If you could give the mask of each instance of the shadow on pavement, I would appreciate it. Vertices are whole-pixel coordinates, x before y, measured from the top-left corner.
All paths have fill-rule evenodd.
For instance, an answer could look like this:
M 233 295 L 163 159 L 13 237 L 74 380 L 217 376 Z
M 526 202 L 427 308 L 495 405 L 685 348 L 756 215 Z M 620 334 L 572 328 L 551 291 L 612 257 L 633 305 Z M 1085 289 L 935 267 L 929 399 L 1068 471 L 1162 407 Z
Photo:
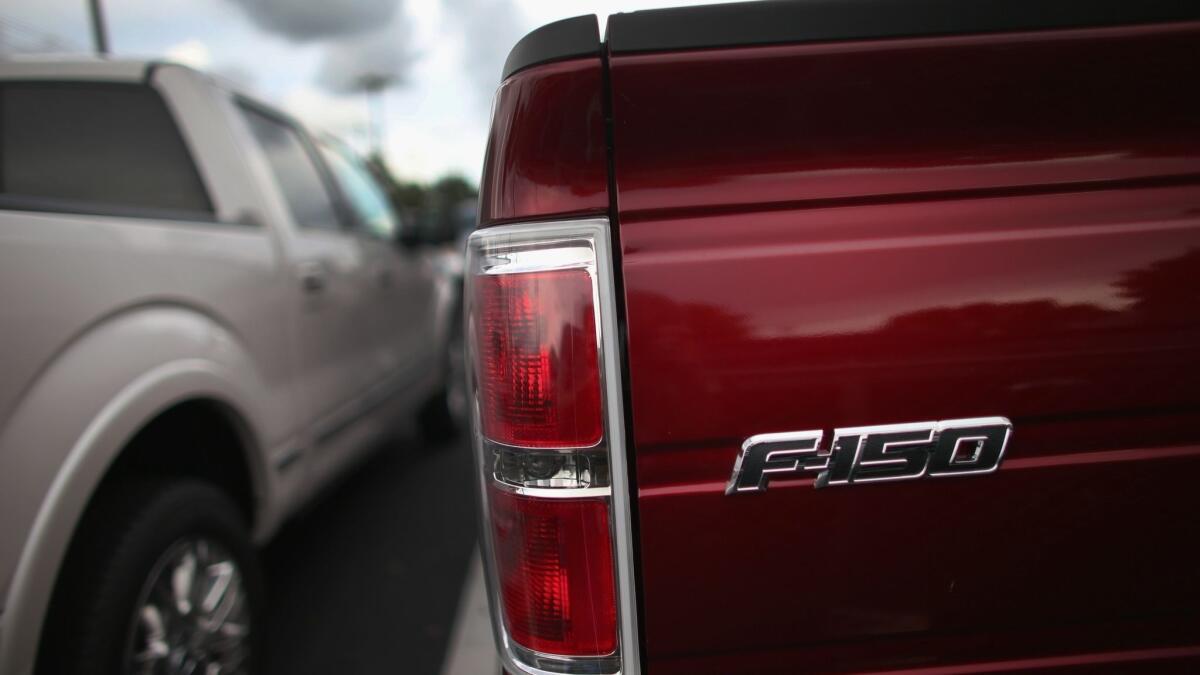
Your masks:
M 264 572 L 267 584 L 266 673 L 273 675 L 392 673 L 437 675 L 442 663 L 476 537 L 475 503 L 470 452 L 465 436 L 433 447 L 409 436 L 388 444 L 312 509 L 289 524 L 264 551 Z

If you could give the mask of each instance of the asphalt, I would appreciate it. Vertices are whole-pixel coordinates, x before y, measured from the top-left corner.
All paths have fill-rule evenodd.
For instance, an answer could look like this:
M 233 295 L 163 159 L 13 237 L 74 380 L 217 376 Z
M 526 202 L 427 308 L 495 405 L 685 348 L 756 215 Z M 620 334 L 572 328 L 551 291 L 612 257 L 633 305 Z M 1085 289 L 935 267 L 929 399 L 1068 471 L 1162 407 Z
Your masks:
M 263 552 L 268 601 L 265 663 L 267 675 L 439 674 L 444 659 L 476 540 L 476 506 L 469 449 L 464 437 L 435 446 L 408 435 L 388 444 L 305 513 L 289 524 Z

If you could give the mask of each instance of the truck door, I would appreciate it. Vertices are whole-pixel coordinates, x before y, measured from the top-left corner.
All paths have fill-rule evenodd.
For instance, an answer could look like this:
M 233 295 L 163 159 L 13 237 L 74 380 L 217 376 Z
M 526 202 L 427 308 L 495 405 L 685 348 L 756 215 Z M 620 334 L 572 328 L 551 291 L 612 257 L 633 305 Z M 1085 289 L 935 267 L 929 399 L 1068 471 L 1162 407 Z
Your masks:
M 359 415 L 359 401 L 368 389 L 373 374 L 370 361 L 373 338 L 371 331 L 363 329 L 371 310 L 367 296 L 368 287 L 369 257 L 357 235 L 340 218 L 326 178 L 315 158 L 315 151 L 302 131 L 287 119 L 247 103 L 240 106 L 251 133 L 262 150 L 286 205 L 292 225 L 289 242 L 297 308 L 294 314 L 293 339 L 296 356 L 295 381 L 303 407 L 303 419 L 311 420 L 312 442 L 318 446 L 328 444 Z
M 434 278 L 429 264 L 418 252 L 400 245 L 397 239 L 399 221 L 388 199 L 360 158 L 333 140 L 321 139 L 318 146 L 352 213 L 366 258 L 368 287 L 365 298 L 371 306 L 368 326 L 373 335 L 373 385 L 381 398 L 397 393 L 436 367 L 433 327 Z

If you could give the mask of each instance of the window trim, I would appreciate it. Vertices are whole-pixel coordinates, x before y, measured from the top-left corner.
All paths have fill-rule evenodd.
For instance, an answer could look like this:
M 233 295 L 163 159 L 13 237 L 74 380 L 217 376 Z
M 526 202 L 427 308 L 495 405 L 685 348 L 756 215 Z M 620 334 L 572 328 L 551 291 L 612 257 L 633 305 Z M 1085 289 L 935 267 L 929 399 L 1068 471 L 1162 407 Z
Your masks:
M 350 199 L 342 188 L 333 169 L 328 164 L 322 156 L 321 159 L 338 195 L 339 202 L 345 207 L 346 217 L 350 223 L 349 229 L 354 233 L 372 241 L 387 242 L 395 241 L 394 237 L 390 239 L 379 235 L 373 232 L 368 224 L 358 214 Z M 311 140 L 317 154 L 321 156 L 321 147 L 326 147 L 330 152 L 339 153 L 339 146 L 353 153 L 353 150 L 334 137 L 323 138 L 314 136 Z M 383 193 L 385 204 L 396 220 L 396 230 L 397 236 L 403 227 L 400 214 L 396 210 L 384 186 L 376 185 Z M 368 174 L 367 179 L 373 181 L 377 180 Z
M 152 220 L 173 220 L 199 224 L 222 225 L 245 227 L 257 227 L 256 223 L 245 221 L 228 221 L 217 218 L 215 214 L 199 211 L 150 207 L 129 206 L 63 198 L 37 197 L 18 195 L 0 194 L 0 211 L 16 211 L 71 215 L 87 215 Z
M 296 221 L 290 212 L 290 204 L 288 215 L 294 227 L 301 232 L 331 232 L 358 235 L 360 230 L 356 225 L 357 217 L 347 202 L 329 168 L 320 156 L 320 152 L 308 131 L 299 121 L 287 114 L 239 93 L 233 93 L 232 98 L 236 107 L 259 114 L 292 130 L 296 135 L 304 151 L 314 166 L 331 202 L 332 209 L 337 220 L 337 229 L 328 229 L 304 225 Z M 260 142 L 254 138 L 258 152 L 264 152 Z M 278 179 L 272 170 L 272 179 L 278 183 Z
M 249 223 L 223 221 L 218 218 L 211 192 L 194 154 L 183 133 L 181 123 L 162 93 L 151 82 L 33 79 L 0 79 L 0 104 L 8 92 L 9 87 L 103 89 L 149 91 L 162 107 L 178 140 L 190 170 L 194 175 L 207 210 L 174 209 L 72 199 L 64 197 L 46 197 L 4 192 L 3 168 L 0 164 L 0 210 L 25 211 L 79 215 L 93 215 L 148 219 L 168 219 L 199 223 L 253 226 Z M 4 127 L 3 106 L 0 105 L 0 129 Z M 0 156 L 4 154 L 3 135 L 0 132 Z

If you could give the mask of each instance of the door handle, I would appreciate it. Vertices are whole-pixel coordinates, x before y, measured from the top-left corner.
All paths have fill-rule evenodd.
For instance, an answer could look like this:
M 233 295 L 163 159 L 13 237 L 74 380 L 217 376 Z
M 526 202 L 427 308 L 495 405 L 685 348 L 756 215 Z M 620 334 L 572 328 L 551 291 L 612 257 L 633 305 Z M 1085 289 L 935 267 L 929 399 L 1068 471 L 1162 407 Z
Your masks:
M 324 291 L 327 285 L 328 279 L 328 274 L 325 268 L 321 263 L 313 262 L 303 263 L 299 266 L 301 287 L 306 294 L 318 294 Z

